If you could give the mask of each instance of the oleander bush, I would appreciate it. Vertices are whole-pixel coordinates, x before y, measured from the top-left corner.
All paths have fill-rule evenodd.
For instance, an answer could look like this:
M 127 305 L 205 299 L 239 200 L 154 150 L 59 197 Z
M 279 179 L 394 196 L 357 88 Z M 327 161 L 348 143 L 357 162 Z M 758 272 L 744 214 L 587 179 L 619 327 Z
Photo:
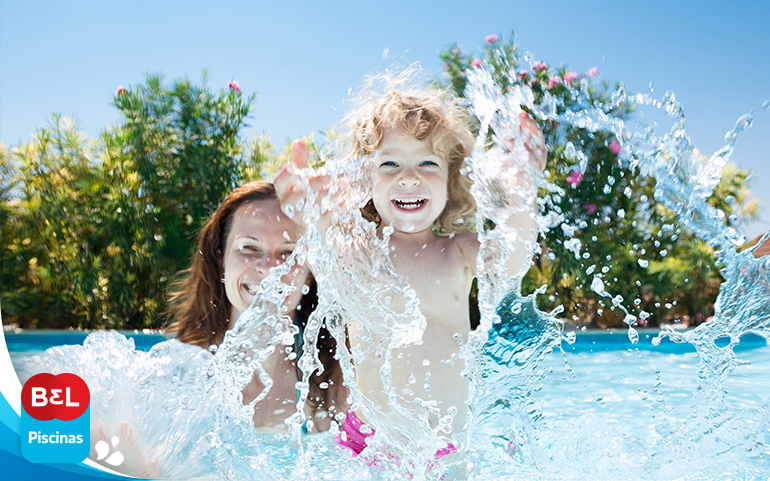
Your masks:
M 9 148 L 0 143 L 0 286 L 3 323 L 22 327 L 139 329 L 160 327 L 165 321 L 166 297 L 170 283 L 189 263 L 200 227 L 230 190 L 247 180 L 272 175 L 289 157 L 290 143 L 277 147 L 266 133 L 244 140 L 243 131 L 256 95 L 246 96 L 234 80 L 220 90 L 210 89 L 204 74 L 201 86 L 182 78 L 167 85 L 160 76 L 148 76 L 140 85 L 118 88 L 112 99 L 121 119 L 95 139 L 84 135 L 70 118 L 54 114 L 29 142 Z M 608 132 L 591 133 L 572 126 L 541 122 L 549 150 L 546 179 L 558 189 L 542 189 L 541 214 L 562 218 L 564 227 L 551 228 L 542 238 L 542 249 L 524 284 L 525 295 L 544 285 L 548 286 L 538 301 L 543 311 L 562 305 L 564 318 L 579 325 L 622 326 L 623 317 L 609 299 L 598 296 L 590 287 L 597 276 L 611 295 L 619 296 L 643 326 L 680 320 L 695 325 L 711 315 L 721 279 L 712 248 L 678 225 L 675 214 L 653 201 L 654 182 L 617 159 L 624 147 Z M 437 83 L 463 97 L 467 70 L 487 62 L 503 91 L 514 85 L 527 85 L 540 103 L 549 95 L 559 99 L 563 108 L 575 108 L 575 89 L 586 91 L 593 105 L 605 104 L 620 86 L 601 82 L 596 68 L 580 73 L 534 60 L 525 65 L 511 35 L 508 42 L 492 34 L 486 40 L 483 60 L 466 55 L 458 45 L 451 45 L 441 54 L 447 73 Z M 748 200 L 748 172 L 729 164 L 710 201 L 725 212 L 725 222 L 737 223 L 756 215 L 757 206 Z M 621 102 L 606 112 L 624 119 L 632 117 L 635 105 Z M 322 164 L 325 150 L 310 136 L 311 163 Z M 585 156 L 585 168 L 580 168 L 579 155 Z

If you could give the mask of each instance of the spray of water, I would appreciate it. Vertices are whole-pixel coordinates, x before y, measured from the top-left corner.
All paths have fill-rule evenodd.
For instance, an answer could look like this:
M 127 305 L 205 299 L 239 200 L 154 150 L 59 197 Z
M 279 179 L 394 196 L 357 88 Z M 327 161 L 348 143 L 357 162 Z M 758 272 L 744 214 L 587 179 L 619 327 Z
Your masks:
M 740 132 L 751 126 L 752 116 L 743 116 L 725 138 L 725 146 L 705 162 L 700 159 L 685 132 L 683 108 L 670 93 L 660 102 L 650 94 L 630 95 L 620 89 L 606 105 L 589 101 L 586 82 L 573 89 L 571 108 L 547 94 L 537 105 L 529 88 L 516 86 L 503 94 L 484 66 L 468 72 L 468 102 L 482 128 L 465 172 L 474 180 L 473 193 L 478 208 L 475 227 L 481 244 L 477 262 L 481 324 L 460 349 L 470 387 L 468 423 L 462 432 L 451 433 L 452 414 L 417 396 L 405 396 L 394 388 L 390 362 L 395 348 L 419 342 L 427 324 L 414 291 L 395 270 L 389 256 L 389 227 L 382 238 L 357 210 L 368 200 L 369 158 L 346 162 L 333 157 L 322 169 L 337 182 L 342 179 L 351 186 L 345 209 L 312 194 L 291 215 L 302 216 L 309 229 L 290 260 L 262 280 L 256 302 L 239 320 L 214 355 L 170 340 L 144 355 L 112 334 L 93 334 L 82 348 L 58 348 L 48 352 L 47 363 L 83 375 L 92 387 L 94 417 L 106 420 L 131 420 L 151 469 L 169 477 L 214 476 L 226 479 L 506 479 L 517 475 L 533 479 L 611 477 L 654 479 L 684 479 L 701 469 L 699 458 L 732 455 L 725 460 L 750 473 L 767 464 L 768 403 L 752 415 L 757 421 L 748 429 L 726 399 L 724 385 L 729 374 L 741 363 L 733 349 L 742 335 L 751 331 L 767 337 L 770 332 L 770 260 L 735 251 L 742 238 L 723 222 L 724 215 L 707 203 Z M 556 195 L 564 195 L 560 188 L 531 173 L 524 137 L 510 134 L 519 131 L 522 105 L 543 121 L 575 126 L 591 132 L 610 132 L 625 143 L 622 161 L 656 180 L 655 199 L 679 215 L 680 224 L 716 248 L 725 280 L 720 291 L 714 320 L 684 334 L 667 329 L 659 336 L 693 344 L 699 353 L 698 384 L 689 417 L 677 418 L 663 407 L 654 442 L 636 439 L 650 454 L 634 457 L 631 446 L 620 446 L 625 455 L 602 461 L 609 448 L 597 445 L 597 439 L 607 434 L 600 419 L 589 414 L 561 427 L 559 441 L 543 429 L 543 411 L 532 398 L 544 383 L 543 358 L 575 335 L 564 335 L 559 307 L 549 314 L 538 310 L 537 299 L 547 286 L 526 297 L 520 296 L 522 272 L 506 272 L 506 260 L 518 250 L 522 235 L 509 220 L 533 199 L 507 181 L 515 175 Z M 282 275 L 304 262 L 312 265 L 319 290 L 319 304 L 304 332 L 297 411 L 287 419 L 289 435 L 255 434 L 250 414 L 274 382 L 260 364 L 276 349 L 293 345 L 297 329 L 279 309 L 290 287 L 279 282 Z M 301 427 L 313 427 L 303 412 L 310 374 L 321 366 L 315 347 L 319 329 L 324 322 L 335 337 L 352 406 L 378 428 L 363 456 L 353 458 L 333 445 L 332 433 L 303 437 Z M 672 119 L 673 128 L 659 136 L 652 127 L 637 131 L 609 113 L 618 105 L 630 102 L 662 110 Z M 380 374 L 389 405 L 377 407 L 356 388 L 354 366 L 368 359 L 385 359 Z M 637 341 L 636 316 L 597 274 L 590 289 L 624 313 L 631 342 Z M 251 405 L 241 405 L 240 390 L 257 371 L 266 389 Z M 370 337 L 355 349 L 347 349 L 346 336 L 351 323 L 362 325 Z M 541 229 L 558 228 L 571 235 L 581 230 L 552 215 L 536 219 Z M 588 157 L 579 145 L 567 144 L 567 153 L 585 171 Z M 436 461 L 435 453 L 446 446 L 449 436 L 459 452 Z M 577 256 L 586 240 L 572 238 L 568 246 Z M 104 430 L 114 432 L 122 426 L 106 422 Z M 718 347 L 719 338 L 730 339 L 726 346 Z M 323 216 L 329 228 L 316 227 Z M 575 456 L 587 447 L 593 455 Z

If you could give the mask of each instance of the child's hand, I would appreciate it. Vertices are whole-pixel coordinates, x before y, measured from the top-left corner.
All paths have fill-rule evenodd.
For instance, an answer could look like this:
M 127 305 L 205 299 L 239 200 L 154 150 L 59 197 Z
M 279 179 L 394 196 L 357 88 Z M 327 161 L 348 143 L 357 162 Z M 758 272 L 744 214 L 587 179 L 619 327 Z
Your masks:
M 544 170 L 546 163 L 546 151 L 544 139 L 542 131 L 539 126 L 527 112 L 523 111 L 519 114 L 520 123 L 519 126 L 519 135 L 523 136 L 524 145 L 529 155 L 528 162 L 539 172 Z M 504 137 L 504 143 L 509 151 L 513 151 L 515 140 L 514 134 L 510 133 L 508 136 Z M 510 124 L 507 128 L 513 130 Z
M 529 162 L 541 172 L 546 168 L 547 156 L 544 138 L 542 131 L 539 126 L 527 112 L 522 111 L 519 115 L 521 130 L 525 136 L 524 143 L 526 148 L 530 155 Z
M 306 200 L 308 196 L 308 189 L 313 191 L 316 195 L 316 202 L 321 203 L 322 199 L 328 197 L 332 182 L 331 175 L 319 175 L 311 169 L 305 184 L 299 174 L 301 170 L 310 169 L 308 163 L 309 153 L 307 145 L 301 140 L 297 140 L 292 144 L 290 162 L 283 167 L 273 182 L 276 189 L 276 193 L 283 211 L 287 212 L 290 205 L 294 212 L 292 219 L 300 235 L 304 234 L 306 228 L 302 214 L 297 208 L 301 201 Z M 324 226 L 328 225 L 330 212 L 321 210 L 322 218 L 318 220 Z M 337 204 L 342 202 L 341 194 L 345 189 L 337 189 Z

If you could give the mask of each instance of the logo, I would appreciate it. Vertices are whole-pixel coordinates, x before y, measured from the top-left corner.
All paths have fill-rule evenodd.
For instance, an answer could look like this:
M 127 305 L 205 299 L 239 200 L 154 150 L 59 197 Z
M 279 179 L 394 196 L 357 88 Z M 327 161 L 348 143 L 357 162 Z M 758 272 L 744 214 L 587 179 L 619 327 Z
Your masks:
M 21 395 L 23 409 L 21 415 L 21 453 L 28 461 L 38 463 L 66 463 L 83 461 L 89 455 L 90 437 L 90 392 L 87 385 L 79 376 L 69 373 L 56 374 L 42 373 L 30 378 L 23 386 Z

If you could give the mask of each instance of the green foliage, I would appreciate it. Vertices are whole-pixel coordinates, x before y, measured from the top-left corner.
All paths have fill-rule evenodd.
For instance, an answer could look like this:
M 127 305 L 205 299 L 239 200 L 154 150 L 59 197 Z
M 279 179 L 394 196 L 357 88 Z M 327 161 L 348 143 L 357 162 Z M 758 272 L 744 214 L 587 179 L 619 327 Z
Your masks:
M 163 322 L 168 286 L 180 270 L 188 266 L 198 231 L 209 215 L 233 187 L 250 179 L 272 176 L 290 158 L 290 142 L 278 148 L 265 133 L 243 142 L 239 136 L 255 99 L 232 86 L 216 93 L 207 87 L 205 74 L 201 87 L 182 79 L 167 87 L 159 76 L 148 76 L 141 85 L 120 89 L 112 99 L 122 118 L 96 139 L 85 138 L 71 119 L 57 115 L 26 144 L 8 148 L 0 143 L 0 287 L 4 322 L 25 327 L 123 328 L 158 328 Z M 617 162 L 617 147 L 610 132 L 591 133 L 571 126 L 541 122 L 550 154 L 545 178 L 554 186 L 541 192 L 543 214 L 565 221 L 545 234 L 543 248 L 525 282 L 525 294 L 546 283 L 549 287 L 539 300 L 543 310 L 563 305 L 567 316 L 580 324 L 619 326 L 623 321 L 608 299 L 598 297 L 589 286 L 596 275 L 601 277 L 609 293 L 623 296 L 623 304 L 640 314 L 642 310 L 651 313 L 650 324 L 679 319 L 699 323 L 712 313 L 720 278 L 711 247 L 680 228 L 674 214 L 653 201 L 654 181 Z M 519 83 L 531 87 L 539 103 L 549 95 L 559 99 L 558 109 L 580 109 L 575 90 L 585 92 L 591 106 L 607 105 L 613 89 L 586 74 L 572 74 L 566 66 L 555 69 L 536 62 L 537 69 L 518 70 L 521 59 L 512 36 L 507 43 L 496 38 L 487 44 L 483 53 L 503 91 Z M 736 226 L 756 216 L 758 204 L 749 200 L 748 172 L 728 164 L 710 202 L 725 213 L 725 222 Z M 465 71 L 477 61 L 452 45 L 442 55 L 449 79 L 442 84 L 462 97 L 466 84 Z M 323 146 L 339 140 L 340 134 L 329 129 L 320 143 L 308 135 L 312 167 L 323 165 L 329 154 Z M 635 106 L 620 103 L 605 112 L 626 119 Z M 580 151 L 586 168 L 581 170 Z
M 54 115 L 48 127 L 40 129 L 30 143 L 9 150 L 0 148 L 2 237 L 2 300 L 4 321 L 25 327 L 136 328 L 160 327 L 167 289 L 174 275 L 188 265 L 198 230 L 229 191 L 242 182 L 246 162 L 238 135 L 255 97 L 245 97 L 235 88 L 213 93 L 207 86 L 193 86 L 185 78 L 166 88 L 159 76 L 148 76 L 144 84 L 120 90 L 113 99 L 122 121 L 104 132 L 98 141 L 86 139 L 69 118 Z
M 547 310 L 563 305 L 566 317 L 576 323 L 612 327 L 623 326 L 624 315 L 609 299 L 601 297 L 590 288 L 595 277 L 601 278 L 607 292 L 622 297 L 622 304 L 639 317 L 638 324 L 647 325 L 682 320 L 692 324 L 702 322 L 711 314 L 721 280 L 712 248 L 679 227 L 674 214 L 653 201 L 654 180 L 641 176 L 638 170 L 617 161 L 621 146 L 610 132 L 592 132 L 570 125 L 540 121 L 549 151 L 545 176 L 551 187 L 540 192 L 542 215 L 560 221 L 543 236 L 542 250 L 525 280 L 524 293 L 530 293 L 546 283 L 549 287 L 539 301 L 542 309 Z M 634 113 L 634 104 L 608 102 L 614 93 L 624 86 L 596 82 L 597 70 L 577 74 L 565 66 L 554 68 L 538 61 L 523 66 L 512 34 L 508 42 L 491 36 L 484 50 L 484 61 L 491 68 L 493 77 L 504 93 L 515 84 L 530 87 L 537 102 L 552 101 L 559 113 L 582 109 L 587 106 L 602 107 L 606 116 L 627 119 Z M 739 223 L 756 215 L 756 205 L 748 203 L 747 172 L 728 164 L 710 202 L 725 212 L 726 222 Z M 465 71 L 482 62 L 463 53 L 457 45 L 451 45 L 441 54 L 449 80 L 442 84 L 462 97 L 467 83 Z

